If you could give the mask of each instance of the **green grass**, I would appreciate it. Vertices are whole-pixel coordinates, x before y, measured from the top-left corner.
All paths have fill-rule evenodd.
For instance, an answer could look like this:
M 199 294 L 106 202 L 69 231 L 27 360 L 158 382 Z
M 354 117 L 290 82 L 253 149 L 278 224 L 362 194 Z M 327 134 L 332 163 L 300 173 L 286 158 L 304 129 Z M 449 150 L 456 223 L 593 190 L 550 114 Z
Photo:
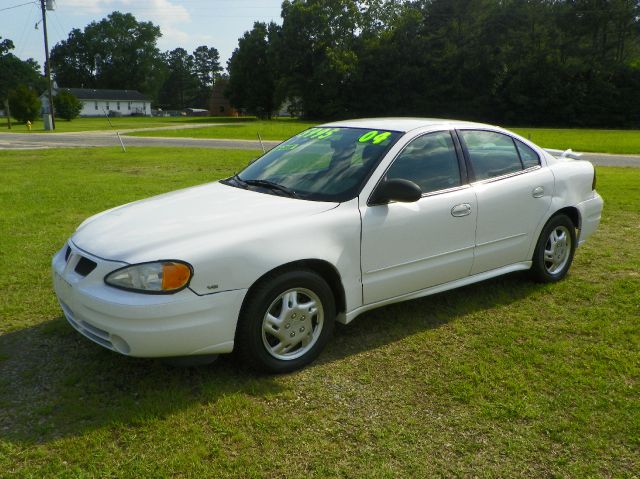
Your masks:
M 256 119 L 252 117 L 233 118 L 235 117 L 116 117 L 107 119 L 106 117 L 93 117 L 91 118 L 78 118 L 71 121 L 56 119 L 56 131 L 45 131 L 42 120 L 37 120 L 33 123 L 31 133 L 77 132 L 115 129 L 148 128 L 174 126 L 178 126 L 203 123 L 222 123 L 252 121 Z M 0 133 L 29 133 L 27 126 L 24 123 L 12 122 L 12 128 L 8 129 L 6 123 L 6 118 L 0 118 Z
M 640 154 L 640 130 L 611 130 L 575 129 L 517 128 L 512 128 L 513 131 L 529 139 L 535 143 L 545 148 L 566 149 L 570 148 L 579 152 L 590 152 L 628 154 Z M 271 121 L 252 121 L 235 124 L 184 130 L 164 130 L 130 133 L 135 136 L 209 138 L 234 139 L 256 139 L 258 131 L 265 140 L 284 140 L 307 128 L 315 126 L 318 122 L 306 122 L 294 120 L 275 120 Z
M 0 152 L 0 272 L 0 477 L 236 477 L 241 478 L 490 477 L 636 477 L 640 468 L 640 227 L 640 169 L 598 168 L 598 187 L 606 202 L 601 228 L 577 253 L 569 277 L 555 285 L 536 285 L 520 273 L 366 313 L 349 326 L 340 328 L 320 360 L 303 371 L 281 377 L 258 376 L 242 370 L 231 358 L 222 358 L 213 366 L 190 370 L 174 369 L 155 361 L 131 359 L 111 353 L 81 337 L 64 322 L 51 289 L 49 259 L 85 216 L 121 203 L 224 176 L 242 167 L 256 152 L 176 149 L 92 149 Z
M 129 133 L 136 136 L 192 138 L 248 139 L 255 140 L 259 132 L 263 140 L 284 140 L 307 128 L 317 125 L 318 121 L 305 121 L 293 119 L 276 119 L 269 121 L 257 120 L 253 117 L 232 118 L 228 117 L 121 117 L 110 119 L 114 129 L 119 130 L 134 128 L 149 128 L 191 125 L 202 123 L 226 123 L 225 125 L 187 129 L 171 129 Z M 640 154 L 640 130 L 565 129 L 536 128 L 519 127 L 510 129 L 545 148 L 566 149 L 571 148 L 575 151 L 623 154 Z M 112 128 L 106 118 L 79 118 L 70 122 L 59 119 L 56 123 L 56 132 L 76 132 L 98 130 L 107 130 Z M 14 123 L 12 130 L 7 130 L 5 119 L 0 119 L 0 132 L 28 132 L 24 124 Z M 44 132 L 42 122 L 38 120 L 33 125 L 32 132 Z
M 591 129 L 560 129 L 538 128 L 512 128 L 513 131 L 545 148 L 566 149 L 570 148 L 578 152 L 589 152 L 623 154 L 640 154 L 640 130 L 613 130 Z
M 252 121 L 232 123 L 224 125 L 184 130 L 171 130 L 140 132 L 130 133 L 134 136 L 171 137 L 238 139 L 248 139 L 257 140 L 259 134 L 263 140 L 284 140 L 306 129 L 318 124 L 318 122 L 312 122 L 290 119 L 277 119 L 268 121 Z

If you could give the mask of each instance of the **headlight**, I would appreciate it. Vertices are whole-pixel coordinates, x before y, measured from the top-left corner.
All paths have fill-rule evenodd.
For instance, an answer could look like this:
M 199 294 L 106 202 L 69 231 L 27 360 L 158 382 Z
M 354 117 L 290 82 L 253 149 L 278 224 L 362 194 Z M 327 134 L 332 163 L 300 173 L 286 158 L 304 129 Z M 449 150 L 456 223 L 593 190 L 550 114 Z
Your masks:
M 193 273 L 193 269 L 188 263 L 172 260 L 165 260 L 128 266 L 114 271 L 109 274 L 105 277 L 105 282 L 111 286 L 122 289 L 136 292 L 152 294 L 169 294 L 177 292 L 187 287 Z

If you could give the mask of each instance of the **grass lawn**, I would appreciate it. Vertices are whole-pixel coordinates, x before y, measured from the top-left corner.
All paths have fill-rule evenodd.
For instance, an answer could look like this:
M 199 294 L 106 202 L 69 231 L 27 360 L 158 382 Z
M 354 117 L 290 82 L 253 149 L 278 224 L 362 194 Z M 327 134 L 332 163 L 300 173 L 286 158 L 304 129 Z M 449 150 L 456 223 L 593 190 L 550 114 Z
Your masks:
M 590 152 L 624 154 L 640 154 L 640 130 L 613 130 L 591 129 L 561 129 L 539 128 L 512 128 L 513 131 L 545 148 L 566 149 L 570 148 L 578 152 Z
M 263 140 L 284 140 L 306 129 L 318 124 L 318 122 L 313 122 L 291 119 L 276 119 L 274 120 L 236 122 L 218 126 L 205 127 L 186 130 L 172 130 L 139 132 L 131 133 L 132 136 L 175 137 L 237 139 L 248 139 L 257 140 L 259 134 Z
M 598 168 L 598 188 L 607 203 L 599 232 L 578 250 L 569 277 L 556 285 L 531 284 L 524 274 L 515 274 L 449 292 L 372 311 L 339 330 L 318 362 L 304 370 L 287 376 L 258 376 L 242 370 L 229 356 L 211 366 L 188 370 L 171 368 L 159 362 L 121 357 L 87 341 L 67 325 L 55 300 L 50 281 L 50 257 L 87 215 L 122 203 L 231 174 L 255 156 L 255 152 L 190 149 L 98 149 L 0 151 L 0 272 L 0 464 L 0 477 L 188 477 L 289 478 L 504 477 L 637 477 L 640 461 L 640 169 Z
M 75 132 L 116 129 L 143 128 L 174 126 L 178 126 L 187 124 L 210 123 L 219 123 L 252 121 L 256 119 L 252 117 L 235 118 L 229 117 L 116 117 L 107 119 L 106 117 L 94 117 L 90 118 L 78 118 L 71 121 L 67 121 L 62 119 L 56 119 L 56 131 L 44 131 L 43 121 L 37 120 L 33 123 L 31 133 Z M 12 129 L 7 129 L 6 122 L 6 118 L 0 118 L 0 134 L 7 132 L 12 133 L 30 133 L 24 123 L 12 122 Z
M 119 130 L 134 128 L 146 128 L 194 125 L 201 123 L 227 123 L 219 126 L 184 129 L 173 129 L 137 132 L 129 134 L 135 136 L 237 139 L 257 139 L 258 131 L 263 140 L 284 140 L 320 122 L 314 121 L 305 121 L 285 118 L 263 121 L 250 117 L 234 118 L 222 117 L 121 117 L 110 119 L 114 129 Z M 575 151 L 626 154 L 640 154 L 640 130 L 563 129 L 515 127 L 510 129 L 545 148 L 566 149 L 571 148 Z M 112 129 L 106 118 L 79 118 L 70 122 L 63 120 L 56 120 L 56 132 L 73 132 Z M 27 132 L 26 125 L 15 123 L 10 131 L 6 127 L 6 120 L 0 117 L 0 135 L 4 132 Z M 42 122 L 38 120 L 33 125 L 32 132 L 44 132 Z

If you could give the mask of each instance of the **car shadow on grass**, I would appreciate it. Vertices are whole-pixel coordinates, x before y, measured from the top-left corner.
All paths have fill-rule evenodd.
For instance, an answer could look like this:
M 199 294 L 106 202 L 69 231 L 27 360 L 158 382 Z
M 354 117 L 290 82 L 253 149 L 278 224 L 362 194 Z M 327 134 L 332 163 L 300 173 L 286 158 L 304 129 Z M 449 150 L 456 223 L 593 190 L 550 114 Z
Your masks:
M 335 361 L 360 352 L 377 348 L 400 340 L 408 336 L 430 329 L 434 329 L 466 315 L 490 310 L 494 308 L 508 305 L 528 297 L 546 286 L 529 281 L 527 271 L 510 274 L 449 291 L 413 300 L 393 304 L 366 312 L 347 325 L 337 325 L 335 333 L 325 352 L 316 363 L 320 364 Z
M 277 376 L 259 375 L 243 369 L 231 355 L 221 356 L 214 364 L 196 368 L 175 368 L 160 361 L 126 357 L 106 350 L 88 341 L 70 328 L 62 316 L 39 325 L 0 336 L 0 439 L 18 443 L 46 443 L 61 437 L 80 435 L 87 431 L 114 424 L 136 425 L 164 417 L 197 404 L 211 404 L 224 397 L 235 394 L 264 398 L 283 392 L 289 382 L 279 380 Z M 325 351 L 311 368 L 328 364 L 356 354 L 392 343 L 419 332 L 440 327 L 467 314 L 482 312 L 498 306 L 510 304 L 528 296 L 543 287 L 526 280 L 522 274 L 513 274 L 452 291 L 385 307 L 365 313 L 347 326 L 339 327 Z
M 222 357 L 213 364 L 194 368 L 174 367 L 158 360 L 130 358 L 112 352 L 92 343 L 73 330 L 62 316 L 36 326 L 0 336 L 0 439 L 16 443 L 47 443 L 58 438 L 83 434 L 87 431 L 115 424 L 137 425 L 156 419 L 160 419 L 199 404 L 214 404 L 220 399 L 236 394 L 259 397 L 280 393 L 283 387 L 272 377 L 260 376 L 236 367 L 231 357 Z

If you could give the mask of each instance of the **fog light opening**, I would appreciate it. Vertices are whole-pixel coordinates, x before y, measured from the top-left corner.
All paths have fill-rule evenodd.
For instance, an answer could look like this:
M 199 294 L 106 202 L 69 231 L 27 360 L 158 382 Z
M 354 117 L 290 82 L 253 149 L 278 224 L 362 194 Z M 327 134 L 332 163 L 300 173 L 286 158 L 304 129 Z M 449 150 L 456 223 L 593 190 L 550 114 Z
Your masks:
M 111 335 L 110 340 L 112 344 L 117 351 L 122 354 L 129 354 L 131 349 L 127 342 L 120 337 L 116 335 Z

